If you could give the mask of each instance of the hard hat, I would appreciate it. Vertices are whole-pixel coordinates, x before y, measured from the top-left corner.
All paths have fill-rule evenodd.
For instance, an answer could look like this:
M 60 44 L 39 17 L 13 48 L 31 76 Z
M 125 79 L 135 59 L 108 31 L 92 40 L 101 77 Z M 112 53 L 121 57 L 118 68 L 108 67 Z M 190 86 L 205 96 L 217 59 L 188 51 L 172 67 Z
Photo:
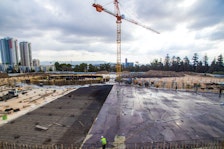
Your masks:
M 100 137 L 103 138 L 103 136 Z

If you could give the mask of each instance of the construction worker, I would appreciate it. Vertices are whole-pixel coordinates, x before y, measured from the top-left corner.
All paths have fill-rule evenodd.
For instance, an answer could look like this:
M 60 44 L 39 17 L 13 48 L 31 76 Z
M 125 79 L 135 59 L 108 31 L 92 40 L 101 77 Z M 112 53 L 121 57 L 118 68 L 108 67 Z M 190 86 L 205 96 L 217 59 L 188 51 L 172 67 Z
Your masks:
M 101 136 L 102 149 L 105 149 L 106 147 L 107 141 L 105 137 Z

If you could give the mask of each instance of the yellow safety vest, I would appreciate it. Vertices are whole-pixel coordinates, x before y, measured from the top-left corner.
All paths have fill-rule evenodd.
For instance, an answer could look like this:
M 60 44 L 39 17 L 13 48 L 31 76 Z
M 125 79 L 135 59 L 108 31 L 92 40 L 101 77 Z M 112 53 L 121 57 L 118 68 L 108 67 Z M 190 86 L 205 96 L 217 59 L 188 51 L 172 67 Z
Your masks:
M 102 137 L 104 138 L 101 138 L 101 141 L 102 145 L 106 145 L 107 143 L 106 138 Z

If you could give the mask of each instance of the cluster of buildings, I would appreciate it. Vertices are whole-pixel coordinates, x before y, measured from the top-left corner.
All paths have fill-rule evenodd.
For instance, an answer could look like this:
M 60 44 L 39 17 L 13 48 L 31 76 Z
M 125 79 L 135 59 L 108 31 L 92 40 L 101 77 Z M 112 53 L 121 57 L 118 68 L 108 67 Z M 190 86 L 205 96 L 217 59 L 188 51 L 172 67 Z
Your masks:
M 132 62 L 128 62 L 128 60 L 129 59 L 125 58 L 125 63 L 123 64 L 124 66 L 124 68 L 133 67 L 134 67 L 134 63 Z
M 40 66 L 40 61 L 37 59 L 32 59 L 32 52 L 31 43 L 29 42 L 23 41 L 25 42 L 20 42 L 18 47 L 18 40 L 13 38 L 7 37 L 8 38 L 0 39 L 0 51 L 1 55 L 0 60 L 0 71 L 3 72 L 21 72 L 19 73 L 26 72 L 31 72 L 48 71 L 49 69 L 54 70 L 54 68 L 46 68 L 46 66 Z
M 14 38 L 6 37 L 7 38 L 0 39 L 0 72 L 15 73 L 35 72 L 42 72 L 51 71 L 55 71 L 55 65 L 43 66 L 40 65 L 40 61 L 37 59 L 33 59 L 32 56 L 32 48 L 31 43 L 26 41 L 20 42 L 18 44 L 18 40 Z M 126 57 L 125 62 L 123 65 L 124 68 L 133 67 L 134 65 L 134 63 L 130 62 L 129 63 Z

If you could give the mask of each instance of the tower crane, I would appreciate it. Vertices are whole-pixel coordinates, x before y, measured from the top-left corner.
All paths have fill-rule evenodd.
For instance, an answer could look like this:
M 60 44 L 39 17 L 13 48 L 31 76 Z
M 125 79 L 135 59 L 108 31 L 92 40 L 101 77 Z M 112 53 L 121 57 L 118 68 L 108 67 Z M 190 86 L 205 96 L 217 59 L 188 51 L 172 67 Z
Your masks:
M 114 0 L 114 3 L 115 13 L 108 10 L 103 7 L 102 5 L 94 3 L 94 4 L 91 5 L 96 8 L 96 11 L 101 12 L 103 11 L 115 17 L 116 17 L 117 21 L 116 19 L 117 27 L 117 61 L 116 68 L 117 78 L 120 79 L 121 75 L 121 25 L 122 21 L 121 21 L 122 19 L 147 29 L 158 34 L 159 34 L 159 32 L 145 25 L 141 24 L 138 22 L 132 19 L 127 18 L 123 15 L 120 14 L 119 6 L 118 3 L 119 3 L 118 0 Z

